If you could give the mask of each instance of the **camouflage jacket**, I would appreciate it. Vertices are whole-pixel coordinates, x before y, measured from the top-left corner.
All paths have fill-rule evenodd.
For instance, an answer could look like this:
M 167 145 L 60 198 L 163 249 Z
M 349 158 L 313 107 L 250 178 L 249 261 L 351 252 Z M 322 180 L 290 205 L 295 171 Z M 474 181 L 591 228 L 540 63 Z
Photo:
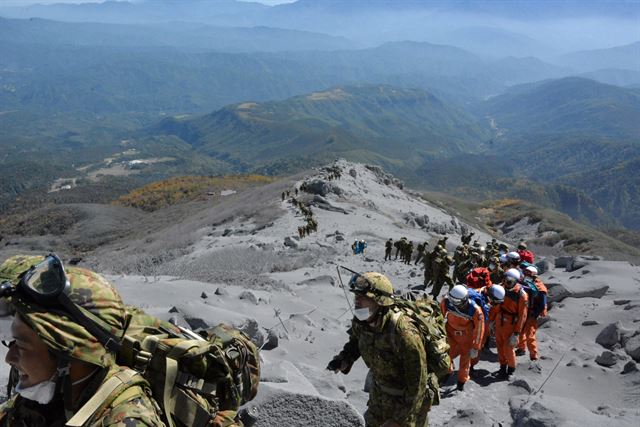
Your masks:
M 392 311 L 383 308 L 384 312 L 380 315 L 375 323 L 371 324 L 354 319 L 348 332 L 351 337 L 338 356 L 348 363 L 348 371 L 356 360 L 361 356 L 373 375 L 374 383 L 370 397 L 370 402 L 385 402 L 384 414 L 387 419 L 392 419 L 402 426 L 414 425 L 415 419 L 425 403 L 427 386 L 427 370 L 426 355 L 422 340 L 417 328 L 407 316 L 401 316 L 395 324 L 391 319 Z
M 147 384 L 141 376 L 137 376 L 131 383 L 125 385 L 117 396 L 111 396 L 111 402 L 106 402 L 84 423 L 82 427 L 161 427 L 165 426 L 160 417 L 160 409 L 150 396 Z M 16 394 L 0 406 L 0 427 L 63 427 L 67 421 L 63 403 L 61 398 L 46 405 L 41 405 L 37 403 L 23 398 Z M 104 380 L 83 394 L 82 404 L 76 409 L 79 410 L 99 388 L 103 383 L 123 369 L 115 366 L 107 374 Z

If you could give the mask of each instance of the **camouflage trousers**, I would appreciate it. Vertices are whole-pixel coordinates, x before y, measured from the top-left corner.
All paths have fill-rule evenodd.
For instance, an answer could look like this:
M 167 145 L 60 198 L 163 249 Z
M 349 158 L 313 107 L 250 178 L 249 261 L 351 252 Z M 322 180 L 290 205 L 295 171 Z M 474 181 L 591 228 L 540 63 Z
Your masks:
M 406 403 L 403 397 L 398 395 L 385 393 L 377 383 L 373 382 L 369 397 L 367 410 L 364 415 L 366 427 L 380 427 L 386 420 L 393 420 L 395 415 L 406 408 Z M 418 413 L 411 415 L 407 421 L 400 426 L 402 427 L 428 427 L 428 416 L 429 406 L 425 403 Z

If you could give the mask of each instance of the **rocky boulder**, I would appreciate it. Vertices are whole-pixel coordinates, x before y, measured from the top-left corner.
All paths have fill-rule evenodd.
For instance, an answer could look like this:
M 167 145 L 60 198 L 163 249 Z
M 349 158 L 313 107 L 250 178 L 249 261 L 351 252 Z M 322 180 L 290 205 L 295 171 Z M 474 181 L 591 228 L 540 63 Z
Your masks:
M 557 396 L 551 396 L 543 394 L 538 395 L 523 395 L 515 396 L 509 399 L 509 407 L 511 416 L 513 420 L 513 426 L 518 427 L 545 427 L 566 426 L 599 427 L 612 424 L 609 417 L 595 414 L 575 401 L 570 399 Z
M 333 399 L 322 396 L 314 386 L 300 371 L 296 366 L 289 362 L 279 362 L 275 367 L 267 360 L 264 365 L 264 370 L 256 398 L 250 402 L 243 408 L 243 414 L 259 427 L 305 427 L 317 425 L 320 419 L 322 425 L 328 427 L 342 427 L 346 426 L 363 427 L 365 422 L 362 417 L 354 407 L 344 399 Z
M 537 269 L 539 274 L 543 274 L 549 271 L 551 267 L 550 262 L 546 259 L 544 258 L 534 264 Z
M 595 362 L 602 366 L 609 367 L 614 366 L 617 362 L 617 358 L 615 354 L 610 351 L 606 350 L 607 351 L 601 352 L 603 353 L 596 357 Z
M 624 346 L 625 352 L 637 362 L 640 362 L 640 333 L 636 333 L 635 335 L 626 340 Z
M 556 269 L 557 268 L 566 268 L 572 260 L 572 256 L 562 256 L 556 258 L 554 264 Z
M 284 245 L 291 248 L 295 248 L 294 249 L 299 247 L 299 243 L 295 240 L 288 236 L 284 238 Z
M 595 342 L 608 349 L 612 348 L 621 341 L 623 329 L 620 322 L 616 322 L 608 325 L 597 335 Z
M 568 262 L 565 268 L 567 272 L 572 272 L 580 269 L 590 264 L 589 263 L 584 257 L 578 257 L 573 257 L 569 263 Z
M 548 302 L 551 304 L 560 302 L 571 295 L 571 292 L 561 284 L 557 283 L 548 283 L 546 285 L 548 289 Z

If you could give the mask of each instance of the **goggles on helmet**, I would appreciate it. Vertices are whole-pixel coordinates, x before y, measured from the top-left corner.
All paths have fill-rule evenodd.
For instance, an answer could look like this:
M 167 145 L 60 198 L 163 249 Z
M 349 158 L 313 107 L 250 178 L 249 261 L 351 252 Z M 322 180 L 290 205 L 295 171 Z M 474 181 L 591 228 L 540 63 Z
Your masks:
M 338 267 L 345 270 L 352 274 L 352 275 L 348 283 L 349 291 L 358 294 L 363 294 L 370 293 L 378 295 L 390 297 L 394 298 L 394 295 L 375 288 L 373 284 L 363 275 L 357 272 L 343 266 Z
M 59 308 L 81 325 L 101 343 L 108 351 L 118 352 L 120 347 L 119 339 L 99 326 L 99 320 L 91 313 L 75 304 L 68 295 L 71 285 L 65 273 L 63 263 L 57 255 L 49 254 L 39 263 L 31 267 L 24 273 L 16 286 L 9 282 L 3 283 L 0 287 L 0 296 L 5 298 L 17 295 L 25 297 L 46 308 Z
M 463 306 L 468 299 L 468 296 L 466 296 L 462 298 L 458 298 L 454 297 L 449 294 L 448 297 L 449 300 L 454 306 L 459 307 Z
M 351 277 L 349 281 L 349 290 L 355 293 L 362 293 L 373 292 L 377 291 L 373 287 L 371 283 L 362 275 L 358 273 L 354 272 Z

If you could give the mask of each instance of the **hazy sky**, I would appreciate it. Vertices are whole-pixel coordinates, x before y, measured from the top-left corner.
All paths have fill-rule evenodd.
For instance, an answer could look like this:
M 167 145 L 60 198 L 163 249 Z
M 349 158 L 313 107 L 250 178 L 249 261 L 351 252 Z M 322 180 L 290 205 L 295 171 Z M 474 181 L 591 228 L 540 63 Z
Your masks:
M 41 4 L 64 3 L 99 3 L 105 0 L 2 0 L 2 4 L 6 6 L 24 6 L 32 4 Z M 249 1 L 271 5 L 279 4 L 284 3 L 290 3 L 296 0 L 239 0 L 242 1 Z

